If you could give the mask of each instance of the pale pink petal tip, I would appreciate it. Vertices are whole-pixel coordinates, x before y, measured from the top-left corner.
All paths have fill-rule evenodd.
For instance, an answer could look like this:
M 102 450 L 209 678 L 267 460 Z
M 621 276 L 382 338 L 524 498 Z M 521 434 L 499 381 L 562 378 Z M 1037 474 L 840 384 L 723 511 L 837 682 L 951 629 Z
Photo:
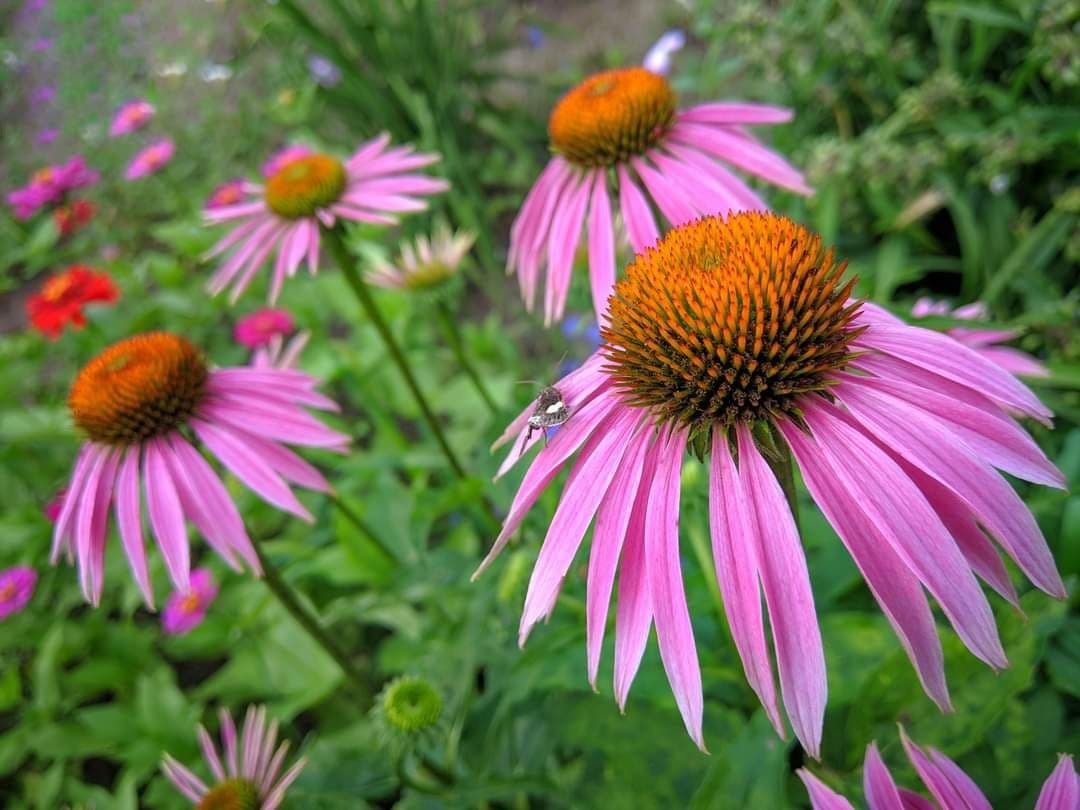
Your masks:
M 1080 810 L 1080 776 L 1076 772 L 1072 755 L 1061 753 L 1056 766 L 1042 787 L 1035 806 L 1034 810 Z

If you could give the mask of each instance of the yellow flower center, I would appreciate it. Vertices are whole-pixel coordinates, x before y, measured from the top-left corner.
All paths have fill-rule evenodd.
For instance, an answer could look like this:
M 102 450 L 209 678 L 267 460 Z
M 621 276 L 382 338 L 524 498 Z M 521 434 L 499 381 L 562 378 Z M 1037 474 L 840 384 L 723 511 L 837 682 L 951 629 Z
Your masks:
M 272 212 L 286 219 L 296 219 L 313 216 L 318 210 L 326 207 L 339 200 L 346 186 L 346 171 L 344 165 L 336 159 L 324 154 L 315 154 L 298 158 L 287 163 L 268 179 L 265 188 L 265 201 Z
M 196 810 L 258 810 L 260 803 L 260 797 L 256 786 L 248 780 L 237 778 L 225 781 L 213 787 L 196 806 Z
M 52 167 L 44 167 L 33 174 L 32 179 L 33 183 L 43 184 L 52 182 L 58 172 Z
M 69 291 L 73 284 L 72 274 L 65 272 L 50 278 L 45 284 L 42 289 L 41 294 L 46 301 L 55 302 L 59 300 Z
M 199 609 L 201 602 L 199 595 L 195 592 L 191 592 L 182 598 L 179 604 L 179 610 L 185 614 L 190 614 L 195 612 Z
M 0 603 L 10 600 L 16 594 L 16 585 L 12 582 L 7 582 L 0 586 Z
M 650 409 L 658 420 L 684 425 L 695 432 L 711 426 L 728 427 L 737 420 L 766 420 L 797 410 L 799 396 L 826 387 L 829 374 L 849 362 L 849 344 L 860 331 L 848 328 L 860 305 L 848 301 L 855 279 L 842 283 L 846 262 L 835 263 L 832 250 L 823 250 L 820 238 L 787 218 L 767 213 L 740 213 L 729 218 L 707 217 L 671 230 L 657 245 L 635 258 L 615 288 L 609 307 L 610 324 L 602 330 L 615 386 L 629 404 Z
M 94 441 L 114 445 L 130 445 L 175 430 L 188 419 L 201 401 L 205 392 L 208 369 L 201 353 L 186 338 L 163 332 L 154 332 L 134 336 L 112 345 L 88 363 L 79 373 L 69 395 L 68 403 L 76 425 Z
M 640 67 L 604 71 L 593 75 L 564 95 L 550 115 L 548 130 L 552 149 L 573 163 L 586 167 L 610 166 L 645 152 L 663 136 L 675 113 L 675 94 L 665 78 Z
M 424 289 L 436 286 L 448 279 L 453 273 L 453 269 L 441 262 L 435 261 L 418 266 L 413 272 L 407 274 L 405 280 L 405 286 L 410 289 Z

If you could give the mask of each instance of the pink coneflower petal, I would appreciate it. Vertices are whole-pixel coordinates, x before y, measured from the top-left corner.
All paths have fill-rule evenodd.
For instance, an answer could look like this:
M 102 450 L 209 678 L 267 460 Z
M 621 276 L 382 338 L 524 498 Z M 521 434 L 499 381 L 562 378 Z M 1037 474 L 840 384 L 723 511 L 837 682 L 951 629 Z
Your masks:
M 115 508 L 119 534 L 135 580 L 148 606 L 153 610 L 154 602 L 146 559 L 142 530 L 139 484 L 140 466 L 140 447 L 130 447 L 125 451 L 116 482 Z
M 978 353 L 996 365 L 1015 375 L 1034 377 L 1050 377 L 1050 370 L 1044 365 L 1025 352 L 1010 347 L 1000 346 L 986 346 L 977 349 Z
M 1057 765 L 1042 787 L 1035 806 L 1034 810 L 1076 810 L 1080 805 L 1080 779 L 1074 769 L 1072 755 L 1061 754 Z
M 229 712 L 222 707 L 219 711 L 220 734 L 224 752 L 225 765 L 229 777 L 239 776 L 237 740 L 237 733 L 234 720 Z
M 598 323 L 603 323 L 608 296 L 615 283 L 615 253 L 611 206 L 607 188 L 605 173 L 597 173 L 594 177 L 589 215 L 588 236 L 589 264 L 593 271 L 589 274 L 592 287 L 592 297 Z
M 197 733 L 201 751 L 213 774 L 218 781 L 223 781 L 227 778 L 215 746 L 209 734 L 203 725 L 200 723 L 197 727 Z
M 646 163 L 643 159 L 635 158 L 630 162 L 650 195 L 655 201 L 666 219 L 676 226 L 684 224 L 698 217 L 698 213 L 688 195 L 675 185 L 668 183 L 665 176 Z
M 742 102 L 715 102 L 697 105 L 679 113 L 680 120 L 692 123 L 705 123 L 730 125 L 782 124 L 793 120 L 793 111 L 787 108 L 761 104 Z
M 170 473 L 164 441 L 159 438 L 146 442 L 143 472 L 148 510 L 150 520 L 172 582 L 177 590 L 187 592 L 190 588 L 190 557 L 183 512 L 175 484 Z
M 64 550 L 71 552 L 70 538 L 70 529 L 74 524 L 78 506 L 92 462 L 97 455 L 95 446 L 87 444 L 80 449 L 74 467 L 73 472 L 60 513 L 54 525 L 52 545 L 50 555 L 50 563 L 55 564 Z
M 619 166 L 618 170 L 620 198 L 620 207 L 626 226 L 631 246 L 636 253 L 641 253 L 656 242 L 658 238 L 658 230 L 648 203 L 640 189 L 632 179 L 626 166 Z
M 162 764 L 162 770 L 170 780 L 185 797 L 194 803 L 198 804 L 208 790 L 207 786 L 193 773 L 170 756 L 166 754 Z
M 992 810 L 991 806 L 974 782 L 950 760 L 931 748 L 929 755 L 911 741 L 901 727 L 900 731 L 903 747 L 920 778 L 936 801 L 943 807 L 950 808 L 954 807 L 972 810 Z
M 281 778 L 265 800 L 263 806 L 264 810 L 278 810 L 280 804 L 283 800 L 286 791 L 296 779 L 307 764 L 307 758 L 301 757 Z
M 590 183 L 586 175 L 576 180 L 564 196 L 561 207 L 556 211 L 549 236 L 548 251 L 550 256 L 545 301 L 545 325 L 561 318 L 562 308 L 565 304 L 565 292 L 568 288 L 575 255 L 579 241 L 589 199 Z
M 877 748 L 876 743 L 871 742 L 866 749 L 863 778 L 864 791 L 868 805 L 875 810 L 905 810 L 903 799 L 890 773 L 884 763 Z
M 758 697 L 773 727 L 782 738 L 787 735 L 778 709 L 772 668 L 763 619 L 756 536 L 757 526 L 746 506 L 749 499 L 742 489 L 742 484 L 727 446 L 727 439 L 716 432 L 713 437 L 710 465 L 709 505 L 712 548 L 718 583 L 731 632 L 750 686 Z
M 269 791 L 273 788 L 275 780 L 285 759 L 290 748 L 290 744 L 287 740 L 282 742 L 268 764 L 259 788 L 265 791 Z
M 854 810 L 853 806 L 846 799 L 830 789 L 814 775 L 803 767 L 796 772 L 808 791 L 813 810 Z
M 778 154 L 746 137 L 718 128 L 680 121 L 673 126 L 670 132 L 672 140 L 706 151 L 752 174 L 759 176 L 776 185 L 806 195 L 812 194 L 801 173 L 795 170 Z

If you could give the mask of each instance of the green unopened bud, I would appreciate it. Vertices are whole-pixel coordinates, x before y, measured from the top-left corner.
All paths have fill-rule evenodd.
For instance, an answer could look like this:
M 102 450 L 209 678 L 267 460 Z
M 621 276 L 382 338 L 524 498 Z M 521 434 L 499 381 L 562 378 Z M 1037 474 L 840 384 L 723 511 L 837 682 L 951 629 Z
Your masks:
M 409 735 L 416 734 L 431 728 L 437 723 L 442 713 L 443 701 L 438 691 L 425 679 L 414 676 L 401 676 L 390 682 L 382 691 L 379 701 L 382 713 L 388 724 L 398 731 Z

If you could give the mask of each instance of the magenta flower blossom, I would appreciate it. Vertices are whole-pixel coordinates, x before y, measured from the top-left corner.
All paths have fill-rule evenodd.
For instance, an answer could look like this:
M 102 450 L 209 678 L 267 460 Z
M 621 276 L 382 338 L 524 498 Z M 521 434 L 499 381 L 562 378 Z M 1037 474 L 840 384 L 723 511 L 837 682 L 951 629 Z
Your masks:
M 31 599 L 37 582 L 37 574 L 35 570 L 27 566 L 16 566 L 0 572 L 0 621 L 22 611 Z
M 99 173 L 88 167 L 81 156 L 77 155 L 69 159 L 66 163 L 48 166 L 36 171 L 28 185 L 7 194 L 7 202 L 14 208 L 16 217 L 20 219 L 28 219 L 44 206 L 61 202 L 70 191 L 95 184 L 100 178 Z
M 262 810 L 276 810 L 281 805 L 287 790 L 306 765 L 307 759 L 301 756 L 285 773 L 281 773 L 290 743 L 284 740 L 274 752 L 278 731 L 278 721 L 267 723 L 265 707 L 252 707 L 248 709 L 240 737 L 232 718 L 224 708 L 219 712 L 222 749 L 221 755 L 207 730 L 200 724 L 197 731 L 204 758 L 214 779 L 210 786 L 167 753 L 163 756 L 162 772 L 186 798 L 201 808 L 258 808 Z
M 511 230 L 507 271 L 516 273 L 527 309 L 533 310 L 541 277 L 546 273 L 544 300 L 545 324 L 562 319 L 576 253 L 583 229 L 587 231 L 588 267 L 594 307 L 599 322 L 616 277 L 613 197 L 618 206 L 632 248 L 638 254 L 656 241 L 659 231 L 651 209 L 654 205 L 671 225 L 680 225 L 705 215 L 767 208 L 759 196 L 723 164 L 729 164 L 763 180 L 803 194 L 811 193 L 801 174 L 776 153 L 761 144 L 745 127 L 789 122 L 792 113 L 784 108 L 740 102 L 713 102 L 678 111 L 674 92 L 665 78 L 645 68 L 636 67 L 595 73 L 565 95 L 551 113 L 548 130 L 553 156 L 527 196 Z
M 234 228 L 207 255 L 230 254 L 208 284 L 209 293 L 215 295 L 232 285 L 230 300 L 234 303 L 251 282 L 257 271 L 274 257 L 269 297 L 271 304 L 277 300 L 285 279 L 294 275 L 306 259 L 309 273 L 317 273 L 320 251 L 320 227 L 332 228 L 338 220 L 386 225 L 397 223 L 397 212 L 418 211 L 428 207 L 422 197 L 448 189 L 446 181 L 412 171 L 438 161 L 438 155 L 415 152 L 411 146 L 389 148 L 389 135 L 383 134 L 365 143 L 344 163 L 324 153 L 310 154 L 284 163 L 263 185 L 248 184 L 245 202 L 204 212 L 207 223 L 234 222 Z
M 51 500 L 47 503 L 43 509 L 43 514 L 50 522 L 55 523 L 61 513 L 66 493 L 66 488 L 60 488 L 54 495 Z
M 987 359 L 1015 375 L 1037 377 L 1045 377 L 1049 375 L 1048 369 L 1034 357 L 1028 353 L 1002 344 L 1019 337 L 1022 333 L 1013 329 L 972 329 L 961 327 L 953 327 L 944 332 L 971 348 Z M 945 316 L 963 320 L 977 321 L 988 320 L 989 314 L 984 302 L 976 302 L 953 309 L 947 302 L 922 297 L 913 306 L 912 315 L 918 318 L 930 316 Z
M 244 179 L 232 179 L 221 184 L 214 189 L 204 206 L 206 210 L 214 209 L 236 204 L 242 200 L 244 195 L 245 183 Z
M 261 166 L 261 172 L 264 178 L 269 178 L 278 172 L 287 164 L 301 158 L 308 157 L 315 154 L 314 150 L 303 144 L 289 144 L 277 151 Z
M 264 308 L 243 317 L 238 320 L 234 329 L 234 340 L 249 349 L 255 349 L 268 345 L 272 338 L 290 334 L 295 328 L 293 319 L 290 313 L 285 309 Z
M 146 126 L 154 118 L 155 110 L 154 106 L 144 99 L 137 99 L 126 102 L 118 109 L 111 122 L 109 129 L 109 137 L 116 137 L 136 131 Z
M 868 810 L 947 810 L 991 810 L 991 805 L 974 781 L 952 760 L 933 748 L 924 749 L 913 743 L 901 729 L 902 743 L 909 760 L 935 802 L 931 802 L 919 794 L 896 785 L 874 742 L 867 747 L 864 763 L 863 784 Z M 1045 782 L 1033 810 L 1078 810 L 1080 806 L 1080 780 L 1074 768 L 1071 755 L 1061 755 L 1056 766 Z M 797 772 L 807 788 L 813 810 L 854 810 L 849 801 L 828 787 L 804 767 Z
M 1057 597 L 1065 597 L 1065 588 L 1034 517 L 997 469 L 1039 484 L 1063 488 L 1063 476 L 1011 417 L 1022 414 L 1049 422 L 1050 412 L 1015 378 L 949 336 L 907 325 L 876 307 L 849 297 L 854 281 L 842 282 L 843 267 L 814 235 L 787 218 L 747 211 L 728 218 L 709 217 L 675 229 L 633 262 L 615 287 L 601 332 L 605 342 L 582 366 L 554 384 L 562 405 L 547 400 L 520 413 L 495 445 L 514 439 L 500 476 L 541 439 L 544 415 L 565 410 L 570 416 L 530 464 L 481 572 L 505 546 L 541 494 L 576 453 L 563 492 L 531 575 L 520 626 L 520 641 L 551 611 L 590 522 L 596 517 L 585 588 L 588 678 L 595 685 L 613 584 L 619 578 L 615 631 L 614 693 L 623 707 L 653 625 L 666 672 L 689 734 L 702 747 L 702 684 L 692 626 L 682 583 L 678 525 L 682 460 L 688 449 L 707 460 L 713 557 L 731 632 L 749 682 L 778 733 L 784 734 L 781 705 L 807 752 L 817 757 L 827 696 L 825 662 L 806 560 L 784 490 L 783 471 L 793 455 L 811 495 L 844 543 L 911 659 L 926 692 L 944 711 L 950 708 L 940 641 L 924 590 L 933 596 L 968 649 L 992 668 L 1008 666 L 992 613 L 977 576 L 1012 603 L 1018 599 L 998 551 L 1004 551 L 1037 587 Z M 772 634 L 766 636 L 762 593 Z M 781 688 L 774 685 L 773 652 Z
M 176 591 L 169 597 L 161 617 L 162 626 L 165 633 L 172 635 L 185 634 L 202 623 L 209 607 L 218 595 L 218 588 L 210 571 L 204 567 L 191 572 L 190 581 L 190 588 L 187 592 Z
M 77 560 L 84 596 L 97 606 L 102 591 L 109 508 L 113 502 L 120 538 L 135 580 L 149 605 L 153 603 L 143 539 L 140 493 L 144 493 L 151 527 L 175 590 L 192 591 L 186 521 L 191 521 L 213 549 L 236 571 L 244 564 L 259 575 L 258 557 L 228 490 L 197 447 L 202 445 L 245 485 L 271 505 L 309 521 L 313 518 L 292 492 L 289 483 L 327 493 L 331 487 L 318 470 L 284 445 L 288 444 L 343 452 L 349 439 L 313 418 L 305 408 L 334 411 L 337 405 L 317 392 L 314 378 L 290 369 L 210 368 L 201 353 L 184 338 L 160 331 L 135 336 L 112 345 L 82 368 L 72 387 L 68 402 L 75 424 L 87 437 L 75 464 L 63 507 L 54 528 L 52 560 L 64 552 Z
M 150 144 L 139 151 L 129 163 L 124 172 L 124 178 L 130 182 L 158 172 L 171 161 L 175 152 L 175 143 L 169 138 L 162 138 Z

